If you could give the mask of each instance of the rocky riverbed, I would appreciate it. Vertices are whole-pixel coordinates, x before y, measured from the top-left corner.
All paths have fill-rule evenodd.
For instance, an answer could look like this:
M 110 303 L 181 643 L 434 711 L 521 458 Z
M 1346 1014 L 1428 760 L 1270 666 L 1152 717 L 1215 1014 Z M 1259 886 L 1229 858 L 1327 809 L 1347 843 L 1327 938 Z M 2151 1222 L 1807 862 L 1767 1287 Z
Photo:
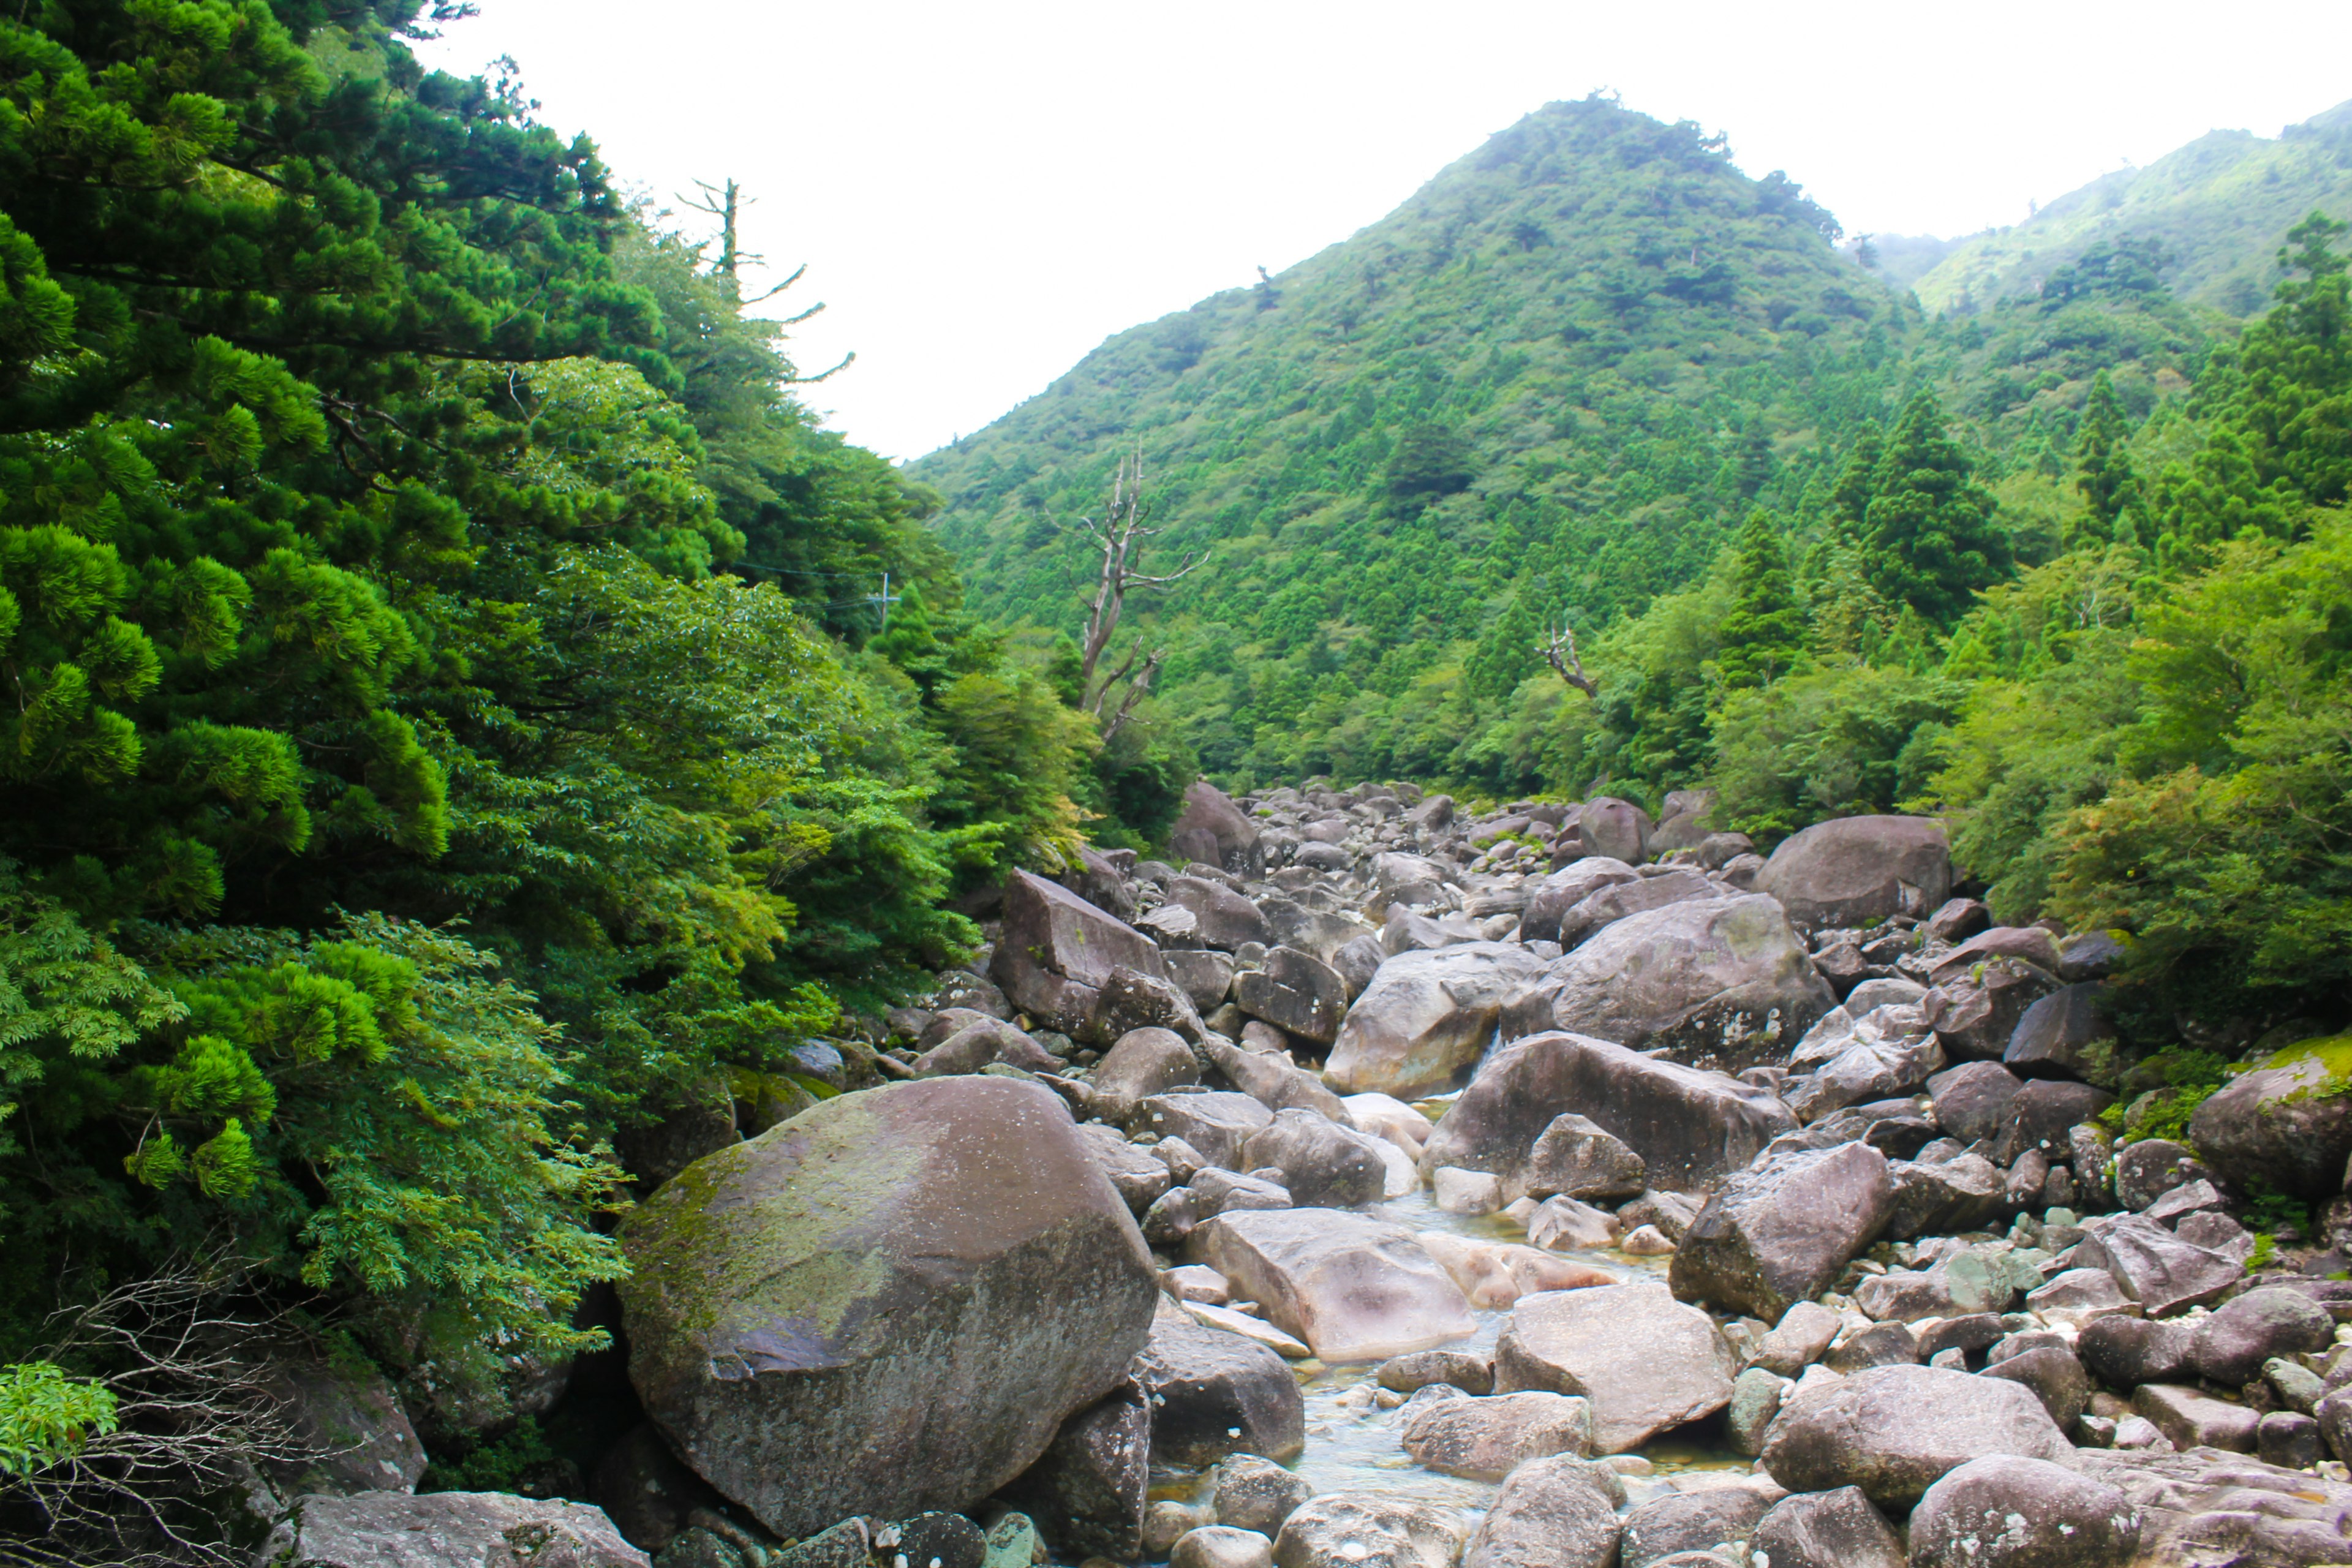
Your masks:
M 1017 1568 L 1048 1559 L 1217 1568 L 1768 1568 L 2299 1564 L 2352 1562 L 2352 1288 L 2343 1250 L 2352 1119 L 2326 1052 L 2292 1039 L 2259 1041 L 2180 1140 L 2116 1141 L 2108 1108 L 2142 1091 L 2108 1007 L 2120 948 L 2108 935 L 1996 926 L 1957 879 L 1937 825 L 1907 816 L 1831 821 L 1759 855 L 1696 795 L 1671 796 L 1662 822 L 1623 801 L 1525 802 L 1475 817 L 1407 785 L 1283 791 L 1237 802 L 1197 784 L 1165 863 L 1096 852 L 1057 881 L 1015 873 L 974 964 L 806 1074 L 735 1086 L 730 1115 L 688 1114 L 654 1138 L 667 1176 L 625 1222 L 627 1377 L 642 1417 L 561 1500 L 403 1491 L 400 1469 L 302 1499 L 262 1560 L 357 1566 L 388 1541 L 433 1538 L 441 1562 L 654 1563 L 666 1568 Z M 2322 1205 L 2315 1229 L 2278 1230 L 2267 1193 Z

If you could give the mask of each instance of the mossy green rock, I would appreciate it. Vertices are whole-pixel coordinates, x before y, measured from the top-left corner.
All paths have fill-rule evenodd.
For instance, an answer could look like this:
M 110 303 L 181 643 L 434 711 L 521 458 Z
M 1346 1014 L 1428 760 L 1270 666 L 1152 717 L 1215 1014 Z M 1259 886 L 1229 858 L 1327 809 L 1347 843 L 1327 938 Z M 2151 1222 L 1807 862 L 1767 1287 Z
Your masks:
M 1158 1288 L 1150 1257 L 1128 1209 L 1087 1152 L 1061 1100 L 1040 1085 L 1004 1077 L 953 1077 L 887 1086 L 834 1098 L 754 1138 L 699 1160 L 631 1214 L 620 1232 L 634 1274 L 622 1284 L 633 1379 L 648 1413 L 692 1468 L 782 1536 L 805 1537 L 853 1514 L 900 1519 L 927 1509 L 961 1510 L 989 1496 L 1042 1455 L 1065 1416 L 1095 1403 L 1118 1384 L 1148 1334 Z
M 2281 1051 L 2255 1069 L 2242 1074 L 2199 1106 L 2189 1126 L 2189 1142 L 2214 1171 L 2242 1185 L 2259 1180 L 2305 1200 L 2323 1198 L 2339 1191 L 2352 1151 L 2352 1038 L 2336 1037 L 2303 1042 Z

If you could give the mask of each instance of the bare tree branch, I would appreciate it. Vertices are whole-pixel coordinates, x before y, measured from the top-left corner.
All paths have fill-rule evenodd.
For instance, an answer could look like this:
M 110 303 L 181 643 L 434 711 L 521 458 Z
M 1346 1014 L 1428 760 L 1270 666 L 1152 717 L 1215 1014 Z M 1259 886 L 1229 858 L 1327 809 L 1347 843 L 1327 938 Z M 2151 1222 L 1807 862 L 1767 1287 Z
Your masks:
M 37 1359 L 100 1369 L 94 1379 L 114 1396 L 116 1428 L 90 1436 L 70 1457 L 20 1475 L 0 1473 L 0 1565 L 37 1568 L 103 1563 L 142 1568 L 208 1568 L 247 1562 L 251 1552 L 229 1542 L 215 1510 L 230 1496 L 268 1491 L 263 1467 L 300 1467 L 326 1455 L 298 1436 L 286 1398 L 269 1379 L 261 1347 L 288 1339 L 291 1329 L 281 1311 L 241 1309 L 242 1262 L 219 1257 L 176 1259 L 155 1276 L 121 1284 L 87 1307 L 53 1316 L 54 1342 Z
M 1534 645 L 1549 664 L 1568 685 L 1585 693 L 1587 697 L 1597 700 L 1598 691 L 1597 683 L 1584 673 L 1579 658 L 1572 629 L 1563 624 L 1549 631 L 1547 640 Z
M 1200 553 L 1188 554 L 1175 571 L 1154 574 L 1139 570 L 1144 549 L 1162 530 L 1147 526 L 1140 450 L 1118 462 L 1102 519 L 1080 518 L 1076 522 L 1091 541 L 1099 561 L 1092 593 L 1076 590 L 1088 616 L 1081 650 L 1081 705 L 1100 721 L 1101 733 L 1107 741 L 1128 721 L 1166 654 L 1157 647 L 1145 655 L 1139 642 L 1131 647 L 1125 662 L 1108 675 L 1097 678 L 1098 666 L 1116 635 L 1130 592 L 1164 589 L 1183 579 L 1203 563 Z M 1106 718 L 1105 709 L 1114 689 L 1125 682 L 1128 688 L 1120 703 Z

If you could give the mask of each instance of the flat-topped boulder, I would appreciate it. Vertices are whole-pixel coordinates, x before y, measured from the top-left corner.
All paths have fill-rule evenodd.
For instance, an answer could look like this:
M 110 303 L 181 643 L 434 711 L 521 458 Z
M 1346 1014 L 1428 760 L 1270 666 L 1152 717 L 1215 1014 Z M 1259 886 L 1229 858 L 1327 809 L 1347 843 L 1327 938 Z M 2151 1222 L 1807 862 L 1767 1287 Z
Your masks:
M 1869 926 L 1898 914 L 1924 919 L 1950 897 L 1952 874 L 1948 843 L 1941 824 L 1930 818 L 1897 816 L 1866 816 L 1834 819 L 1810 826 L 1781 842 L 1757 878 L 1757 889 L 1780 901 L 1793 921 L 1809 930 Z
M 1729 1077 L 1652 1058 L 1605 1040 L 1551 1031 L 1518 1040 L 1496 1052 L 1443 1117 L 1424 1145 L 1422 1164 L 1426 1173 L 1446 1165 L 1496 1173 L 1512 1197 L 1528 1191 L 1535 1145 L 1556 1118 L 1570 1112 L 1584 1118 L 1641 1158 L 1652 1186 L 1689 1191 L 1749 1163 L 1773 1139 L 1798 1126 L 1788 1108 L 1766 1090 Z
M 1777 1482 L 1793 1491 L 1818 1491 L 1854 1484 L 1882 1508 L 1908 1509 L 1947 1474 L 1975 1459 L 1996 1454 L 2063 1462 L 2074 1450 L 2033 1391 L 2021 1384 L 1942 1368 L 1906 1364 L 1874 1366 L 1844 1378 L 1793 1390 L 1763 1446 L 1762 1465 Z
M 1541 968 L 1541 962 L 1518 944 L 1474 941 L 1432 950 L 1402 952 L 1385 960 L 1346 1014 L 1326 1066 L 1326 1079 L 1341 1094 L 1380 1092 L 1406 1100 L 1446 1089 L 1478 1059 L 1491 1039 L 1505 1000 Z
M 1594 1451 L 1617 1454 L 1639 1447 L 1660 1433 L 1721 1410 L 1729 1403 L 1738 1365 L 1735 1352 L 1705 1311 L 1678 1303 L 1664 1284 L 1641 1283 L 1535 1294 L 1519 1299 L 1496 1348 L 1495 1387 L 1499 1394 L 1528 1388 L 1580 1396 L 1591 1401 Z
M 990 1495 L 1040 1457 L 1066 1417 L 1094 1404 L 1118 1384 L 1145 1340 L 1159 1294 L 1158 1278 L 1132 1215 L 1054 1092 L 1017 1079 L 974 1075 L 899 1083 L 829 1099 L 778 1128 L 698 1161 L 630 1213 L 619 1233 L 633 1271 L 620 1285 L 630 1345 L 630 1374 L 648 1415 L 690 1467 L 780 1535 L 807 1536 L 855 1513 L 898 1517 L 928 1508 L 961 1510 Z
M 1465 1339 L 1475 1330 L 1466 1300 L 1453 1280 L 1404 1227 L 1350 1211 L 1320 1207 L 1225 1213 L 1193 1230 L 1186 1242 L 1189 1256 L 1215 1268 L 1230 1281 L 1236 1296 L 1255 1300 L 1267 1321 L 1306 1342 L 1327 1363 L 1377 1361 Z
M 1837 1005 L 1836 995 L 1816 969 L 1780 906 L 1772 898 L 1752 895 L 1692 898 L 1618 919 L 1547 967 L 1544 978 L 1559 983 L 1541 1018 L 1512 1016 L 1522 1033 L 1542 1026 L 1587 1035 L 1639 1048 L 1665 1048 L 1690 1061 L 1737 1068 L 1780 1058 L 1819 1018 Z

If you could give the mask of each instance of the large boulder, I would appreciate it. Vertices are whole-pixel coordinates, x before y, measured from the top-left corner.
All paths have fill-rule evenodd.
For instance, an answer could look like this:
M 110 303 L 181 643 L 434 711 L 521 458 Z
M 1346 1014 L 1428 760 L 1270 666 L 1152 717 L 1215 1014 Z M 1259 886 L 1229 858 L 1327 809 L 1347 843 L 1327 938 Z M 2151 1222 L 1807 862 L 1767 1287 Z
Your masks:
M 2139 1303 L 2147 1318 L 2162 1318 L 2194 1305 L 2213 1300 L 2242 1281 L 2245 1272 L 2235 1258 L 2192 1244 L 2142 1215 L 2129 1214 L 2095 1218 L 2074 1250 L 2074 1261 L 2077 1267 L 2106 1268 L 2126 1296 Z
M 1769 858 L 1757 881 L 1758 889 L 1778 900 L 1796 923 L 1810 930 L 1869 926 L 1898 914 L 1923 919 L 1949 898 L 1952 875 L 1948 847 L 1942 825 L 1929 818 L 1891 816 L 1838 818 L 1811 826 L 1784 840 Z
M 1371 1139 L 1344 1128 L 1314 1110 L 1294 1108 L 1277 1110 L 1267 1126 L 1252 1135 L 1244 1146 L 1243 1163 L 1252 1171 L 1272 1168 L 1283 1172 L 1283 1184 L 1298 1206 L 1350 1208 L 1380 1201 L 1384 1196 L 1386 1167 Z
M 839 1096 L 765 1133 L 702 1159 L 625 1218 L 620 1237 L 634 1271 L 622 1284 L 633 1380 L 648 1413 L 688 1465 L 781 1535 L 805 1536 L 855 1513 L 898 1517 L 929 1508 L 961 1509 L 989 1495 L 1039 1458 L 1064 1420 L 1118 1385 L 1146 1336 L 1159 1292 L 1157 1276 L 1133 1217 L 1051 1090 L 1016 1079 L 982 1076 L 919 1080 Z
M 1716 899 L 1728 896 L 1726 890 L 1696 871 L 1679 869 L 1601 888 L 1560 915 L 1556 938 L 1563 947 L 1573 948 L 1606 927 L 1633 915 L 1696 899 Z
M 1601 1466 L 1569 1456 L 1531 1459 L 1510 1472 L 1485 1514 L 1464 1555 L 1462 1568 L 1618 1568 L 1621 1525 L 1615 1505 L 1623 1499 L 1623 1484 Z
M 1585 1397 L 1592 1404 L 1593 1447 L 1601 1453 L 1622 1453 L 1639 1447 L 1663 1431 L 1713 1414 L 1727 1405 L 1738 1367 L 1737 1355 L 1706 1312 L 1676 1302 L 1666 1286 L 1654 1282 L 1541 1293 L 1519 1299 L 1496 1348 L 1496 1387 L 1498 1393 L 1537 1389 Z
M 2236 1079 L 2203 1102 L 2191 1119 L 2189 1139 L 2213 1169 L 2241 1184 L 2258 1178 L 2306 1201 L 2333 1195 L 2342 1184 L 2352 1147 L 2352 1096 L 2328 1092 L 2324 1086 L 2340 1082 L 2352 1067 L 2352 1036 L 2289 1047 Z
M 1892 1213 L 1894 1193 L 1886 1160 L 1878 1150 L 1858 1141 L 1826 1150 L 1783 1153 L 1730 1176 L 1710 1198 L 1681 1238 L 1669 1272 L 1675 1296 L 1776 1321 L 1794 1304 L 1826 1291 L 1851 1259 L 1874 1241 Z
M 375 1490 L 412 1491 L 426 1467 L 426 1451 L 386 1379 L 368 1364 L 331 1358 L 310 1345 L 289 1342 L 263 1352 L 257 1381 L 275 1404 L 299 1454 L 270 1467 L 273 1479 L 287 1496 L 311 1493 L 350 1494 Z
M 1230 952 L 1249 942 L 1270 946 L 1275 940 L 1272 929 L 1257 906 L 1243 894 L 1206 877 L 1186 876 L 1176 877 L 1168 889 L 1168 901 L 1191 910 L 1196 919 L 1192 935 L 1202 945 Z
M 1004 930 L 991 959 L 991 976 L 1014 1005 L 1065 1033 L 1078 1034 L 1092 1027 L 1099 991 L 1121 965 L 1164 980 L 1159 947 L 1144 934 L 1058 885 L 1017 869 L 1005 883 L 1003 908 Z
M 2142 1525 L 2138 1508 L 2117 1488 L 2048 1460 L 2001 1455 L 1977 1458 L 1948 1472 L 1927 1489 L 1910 1517 L 1909 1529 L 1911 1568 L 2122 1568 L 2135 1560 Z
M 1777 902 L 1764 896 L 1688 900 L 1621 919 L 1548 966 L 1545 978 L 1559 982 L 1541 1018 L 1514 1018 L 1520 1024 L 1592 1036 L 1637 1048 L 1665 1048 L 1694 1061 L 1738 1068 L 1781 1052 L 1837 1002 Z
M 2291 1289 L 2274 1286 L 2252 1289 L 2234 1298 L 2199 1322 L 2194 1330 L 2191 1356 L 2198 1372 L 2209 1382 L 2225 1387 L 2238 1387 L 2258 1379 L 2267 1360 L 2325 1350 L 2335 1341 L 2335 1321 L 2329 1311 L 2305 1294 Z
M 1264 854 L 1256 824 L 1225 794 L 1204 780 L 1197 780 L 1185 790 L 1182 808 L 1170 833 L 1170 846 L 1179 859 L 1201 861 L 1237 874 L 1253 875 L 1264 870 Z
M 1634 1509 L 1625 1519 L 1621 1544 L 1621 1563 L 1633 1568 L 1678 1560 L 1676 1553 L 1704 1554 L 1713 1548 L 1748 1541 L 1772 1500 L 1764 1491 L 1751 1486 L 1734 1485 L 1672 1494 L 1648 1501 Z
M 1796 1121 L 1782 1103 L 1760 1088 L 1721 1075 L 1652 1058 L 1605 1040 L 1554 1031 L 1520 1039 L 1497 1051 L 1444 1115 L 1423 1148 L 1423 1171 L 1447 1165 L 1496 1173 L 1513 1197 L 1528 1191 L 1535 1143 L 1557 1117 L 1570 1112 L 1584 1118 L 1641 1156 L 1653 1186 L 1691 1190 L 1749 1163 L 1777 1136 L 1795 1130 Z
M 257 1553 L 257 1563 L 299 1564 L 301 1568 L 521 1568 L 541 1563 L 566 1568 L 650 1568 L 646 1554 L 622 1538 L 601 1509 L 573 1501 L 532 1500 L 504 1493 L 438 1492 L 417 1496 L 390 1490 L 347 1495 L 314 1494 L 299 1498 Z
M 1189 1256 L 1214 1268 L 1231 1282 L 1237 1297 L 1255 1300 L 1267 1321 L 1308 1343 L 1319 1358 L 1329 1363 L 1374 1361 L 1466 1338 L 1475 1329 L 1461 1289 L 1405 1228 L 1349 1211 L 1317 1208 L 1224 1213 L 1192 1231 L 1187 1241 Z
M 1123 1035 L 1096 1066 L 1088 1079 L 1097 1111 L 1106 1121 L 1123 1123 L 1133 1118 L 1143 1101 L 1175 1088 L 1200 1084 L 1202 1075 L 1201 1059 L 1188 1041 L 1167 1028 L 1145 1027 Z
M 1639 1153 L 1589 1119 L 1572 1112 L 1555 1117 L 1534 1142 L 1523 1182 L 1528 1196 L 1542 1197 L 1559 1194 L 1580 1200 L 1622 1200 L 1639 1196 L 1649 1185 L 1646 1163 Z
M 1148 1341 L 1135 1365 L 1135 1375 L 1151 1403 L 1151 1452 L 1165 1462 L 1199 1468 L 1237 1451 L 1285 1461 L 1303 1451 L 1305 1409 L 1298 1384 L 1281 1357 L 1263 1343 L 1203 1325 L 1177 1304 L 1163 1299 L 1151 1323 Z
M 2020 1384 L 1979 1377 L 1964 1372 L 1920 1365 L 1885 1365 L 1793 1392 L 1766 1441 L 1761 1462 L 1776 1481 L 1793 1491 L 1823 1490 L 1849 1484 L 1858 1486 L 1880 1507 L 1908 1509 L 1941 1477 L 1973 1459 L 1997 1454 L 2057 1461 L 2070 1456 L 2073 1448 L 2033 1392 Z
M 1399 953 L 1384 962 L 1348 1012 L 1326 1066 L 1326 1078 L 1341 1094 L 1377 1091 L 1405 1099 L 1444 1090 L 1478 1058 L 1491 1039 L 1505 999 L 1538 972 L 1541 962 L 1518 944 L 1483 942 Z
M 1228 1170 L 1243 1170 L 1242 1151 L 1248 1138 L 1272 1122 L 1273 1112 L 1255 1097 L 1234 1091 L 1172 1092 L 1147 1099 L 1139 1106 L 1136 1120 L 1139 1128 L 1156 1134 L 1163 1141 L 1179 1139 L 1196 1152 L 1207 1163 Z
M 1998 955 L 1945 977 L 1921 1001 L 1924 1019 L 1954 1060 L 2000 1059 L 2031 1007 L 2058 987 L 2055 977 L 2023 960 Z
M 1277 946 L 1267 952 L 1263 969 L 1241 972 L 1233 982 L 1234 1004 L 1244 1013 L 1318 1047 L 1328 1047 L 1335 1039 L 1349 1005 L 1347 984 L 1339 972 L 1314 955 L 1289 946 Z
M 1791 1110 L 1808 1123 L 1822 1120 L 1844 1108 L 1904 1098 L 1913 1094 L 1946 1066 L 1944 1052 L 1932 1036 L 1923 1034 L 1912 1037 L 1858 1041 L 1827 1063 L 1787 1098 Z
M 2024 1086 L 2021 1078 L 1999 1062 L 1974 1060 L 1953 1067 L 1928 1079 L 1927 1087 L 1938 1121 L 1945 1131 L 1965 1144 L 1998 1137 L 2010 1105 Z
M 1604 857 L 1636 865 L 1648 858 L 1653 824 L 1647 813 L 1636 805 L 1615 797 L 1602 796 L 1569 807 L 1552 837 L 1554 858 Z
M 1633 867 L 1615 858 L 1595 856 L 1575 860 L 1531 885 L 1528 900 L 1522 913 L 1520 931 L 1523 941 L 1558 941 L 1563 914 L 1605 887 L 1634 883 L 1640 879 Z
M 2019 1020 L 2001 1058 L 2015 1072 L 2025 1078 L 2064 1078 L 2102 1084 L 2113 1083 L 2118 1064 L 2116 1059 L 2116 1028 L 2107 1003 L 2109 988 L 2094 983 L 2067 985 L 2037 999 Z

